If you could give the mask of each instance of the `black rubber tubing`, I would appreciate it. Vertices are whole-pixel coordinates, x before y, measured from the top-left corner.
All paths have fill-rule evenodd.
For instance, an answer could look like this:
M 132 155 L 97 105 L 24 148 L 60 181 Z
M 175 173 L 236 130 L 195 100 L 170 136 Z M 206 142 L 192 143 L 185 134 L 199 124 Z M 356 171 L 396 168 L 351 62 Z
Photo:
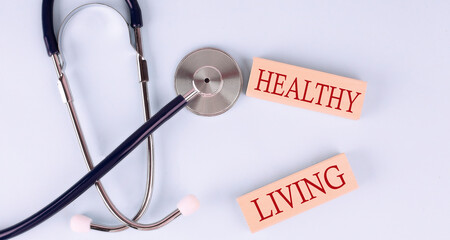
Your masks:
M 42 5 L 42 25 L 44 42 L 49 56 L 59 53 L 59 49 L 54 29 L 53 20 L 53 10 L 54 0 L 43 0 Z M 133 28 L 139 28 L 143 26 L 142 13 L 139 5 L 137 0 L 125 0 L 130 12 L 130 23 Z
M 0 240 L 9 239 L 27 231 L 43 222 L 61 210 L 68 205 L 82 194 L 96 182 L 113 168 L 153 132 L 164 123 L 173 116 L 187 104 L 186 99 L 181 95 L 179 95 L 171 101 L 140 127 L 125 140 L 94 168 L 90 171 L 76 183 L 59 197 L 42 209 L 24 220 L 12 226 L 2 230 L 0 230 Z

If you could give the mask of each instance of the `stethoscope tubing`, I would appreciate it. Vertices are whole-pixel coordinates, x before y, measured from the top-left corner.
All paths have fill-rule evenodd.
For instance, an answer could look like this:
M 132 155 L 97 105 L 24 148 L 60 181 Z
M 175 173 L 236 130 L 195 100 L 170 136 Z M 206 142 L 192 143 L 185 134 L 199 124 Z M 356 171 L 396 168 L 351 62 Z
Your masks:
M 48 15 L 53 15 L 52 10 L 53 1 L 43 1 L 42 14 L 42 19 L 44 38 L 48 52 L 58 52 L 51 55 L 56 68 L 63 100 L 67 104 L 84 160 L 89 170 L 93 169 L 94 165 L 91 159 L 89 152 L 76 112 L 72 99 L 68 83 L 62 68 L 62 64 L 59 51 L 58 46 L 47 44 L 49 39 L 53 39 L 53 19 Z M 131 220 L 121 213 L 109 197 L 101 181 L 97 181 L 95 185 L 103 201 L 110 212 L 119 220 L 124 224 L 113 226 L 103 225 L 91 221 L 90 228 L 94 230 L 108 232 L 117 232 L 125 230 L 129 227 L 139 228 L 138 221 L 146 211 L 151 199 L 153 186 L 154 172 L 154 156 L 152 135 L 150 135 L 146 143 L 148 153 L 147 160 L 148 164 L 147 169 L 147 176 L 144 197 L 139 210 Z M 142 26 L 142 19 L 139 5 L 137 1 L 126 1 L 130 11 L 131 21 L 129 24 L 134 30 L 135 35 L 134 42 L 137 55 L 138 70 L 143 102 L 145 121 L 150 120 L 150 109 L 147 85 L 148 80 L 147 65 L 143 53 L 140 30 Z M 70 13 L 65 19 L 63 24 L 70 19 L 77 11 L 89 5 L 83 5 Z M 171 220 L 167 220 L 163 223 L 167 224 Z M 151 228 L 141 230 L 153 230 Z M 60 35 L 63 33 L 60 30 Z
M 43 29 L 44 41 L 46 45 L 47 51 L 49 56 L 59 53 L 59 48 L 54 29 L 53 20 L 53 10 L 54 0 L 43 0 L 42 7 L 42 25 Z M 137 0 L 125 0 L 129 9 L 130 15 L 130 25 L 134 28 L 140 28 L 143 26 L 142 13 Z
M 133 226 L 141 218 L 147 209 L 151 199 L 153 186 L 154 164 L 154 159 L 153 140 L 152 135 L 150 135 L 145 143 L 147 150 L 147 170 L 145 191 L 143 200 L 139 209 L 132 219 Z M 94 168 L 94 164 L 89 153 L 89 150 L 80 126 L 73 102 L 67 102 L 68 109 L 73 123 L 78 140 L 82 151 L 81 151 L 88 169 L 90 171 Z M 126 218 L 114 204 L 108 195 L 101 181 L 96 181 L 95 186 L 107 208 L 116 218 L 123 222 L 125 222 L 122 219 Z M 110 226 L 91 222 L 91 229 L 106 232 L 117 232 L 125 230 L 129 228 L 129 225 L 123 224 L 114 226 Z M 143 98 L 144 113 L 146 121 L 150 119 L 150 111 L 147 94 L 146 82 L 141 82 Z
M 122 219 L 128 219 L 125 215 L 120 212 L 108 195 L 101 181 L 97 181 L 95 185 L 103 202 L 108 209 L 122 224 L 113 226 L 91 222 L 90 227 L 94 230 L 106 232 L 117 232 L 125 230 L 131 226 L 137 227 L 137 223 L 146 211 L 149 205 L 152 195 L 154 175 L 154 149 L 152 135 L 150 135 L 145 143 L 147 150 L 147 173 L 145 191 L 143 199 L 139 209 L 132 219 L 128 224 L 123 224 L 126 222 Z M 146 61 L 143 54 L 140 28 L 134 28 L 135 38 L 135 47 L 137 55 L 139 82 L 141 87 L 141 91 L 144 117 L 146 121 L 150 119 L 150 109 L 148 89 L 148 74 Z M 84 160 L 87 166 L 89 171 L 95 166 L 89 153 L 89 149 L 85 140 L 84 136 L 76 111 L 75 106 L 71 97 L 67 99 L 63 97 L 64 101 L 67 105 Z M 57 53 L 51 56 L 57 69 L 58 78 L 65 78 L 60 80 L 62 91 L 68 95 L 71 95 L 67 79 L 62 69 L 62 64 Z M 93 4 L 84 5 L 74 10 L 68 15 L 64 21 L 63 26 L 70 18 L 74 14 L 81 9 Z M 60 39 L 63 31 L 61 28 L 60 35 Z
M 38 225 L 52 216 L 61 210 L 81 195 L 112 169 L 152 133 L 184 107 L 187 105 L 188 101 L 194 97 L 197 93 L 194 89 L 183 96 L 179 95 L 172 100 L 133 133 L 115 149 L 103 160 L 89 172 L 70 188 L 60 196 L 45 207 L 31 216 L 16 224 L 0 231 L 0 240 L 12 238 Z M 179 212 L 175 211 L 170 215 L 179 215 Z M 155 224 L 147 224 L 151 225 Z

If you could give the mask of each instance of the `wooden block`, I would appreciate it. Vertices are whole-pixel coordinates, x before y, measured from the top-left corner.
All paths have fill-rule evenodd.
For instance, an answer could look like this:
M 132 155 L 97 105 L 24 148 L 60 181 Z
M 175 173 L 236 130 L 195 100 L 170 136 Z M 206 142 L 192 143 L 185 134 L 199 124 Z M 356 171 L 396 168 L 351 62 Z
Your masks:
M 358 187 L 357 183 L 345 154 L 338 155 L 307 168 L 242 196 L 237 199 L 251 232 L 255 232 L 275 224 L 300 213 L 329 201 L 353 190 Z
M 266 100 L 335 115 L 351 119 L 359 119 L 360 117 L 366 90 L 367 83 L 362 81 L 318 71 L 295 66 L 260 58 L 254 58 L 246 95 Z

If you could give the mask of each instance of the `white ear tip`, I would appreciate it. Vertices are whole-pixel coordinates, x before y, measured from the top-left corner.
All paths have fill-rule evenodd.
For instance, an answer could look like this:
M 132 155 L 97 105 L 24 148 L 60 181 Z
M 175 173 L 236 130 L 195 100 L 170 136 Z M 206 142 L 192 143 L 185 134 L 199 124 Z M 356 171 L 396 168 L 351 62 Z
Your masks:
M 70 222 L 70 226 L 72 231 L 80 233 L 84 233 L 89 231 L 90 229 L 90 225 L 92 221 L 90 218 L 83 215 L 75 215 L 71 218 Z
M 177 207 L 182 214 L 182 215 L 187 216 L 193 213 L 199 209 L 200 203 L 198 199 L 193 195 L 188 195 L 186 196 L 178 202 Z

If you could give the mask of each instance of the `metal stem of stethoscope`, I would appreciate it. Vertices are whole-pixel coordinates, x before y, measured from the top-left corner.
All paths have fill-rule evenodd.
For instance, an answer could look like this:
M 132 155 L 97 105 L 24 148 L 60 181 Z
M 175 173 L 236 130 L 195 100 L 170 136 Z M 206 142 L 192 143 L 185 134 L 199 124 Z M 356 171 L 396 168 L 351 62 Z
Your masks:
M 110 226 L 102 225 L 91 222 L 90 229 L 107 232 L 117 232 L 122 231 L 130 227 L 143 230 L 151 230 L 156 227 L 150 226 L 147 229 L 136 222 L 143 216 L 150 202 L 152 194 L 154 170 L 154 163 L 153 140 L 151 134 L 146 141 L 148 162 L 146 182 L 146 186 L 143 200 L 139 210 L 134 217 L 130 220 L 120 212 L 109 197 L 102 183 L 98 180 L 95 185 L 104 203 L 111 213 L 119 220 L 125 224 L 117 226 Z M 64 73 L 62 63 L 59 52 L 51 55 L 54 64 L 57 72 L 58 80 L 58 84 L 63 100 L 67 105 L 84 160 L 89 170 L 93 170 L 94 166 L 76 111 L 67 79 Z M 148 91 L 147 87 L 148 77 L 147 63 L 143 55 L 143 49 L 142 45 L 140 24 L 136 24 L 132 29 L 134 30 L 134 45 L 137 55 L 138 76 L 141 88 L 142 100 L 145 121 L 150 120 L 150 109 Z M 158 222 L 157 226 L 162 226 L 168 223 L 180 215 L 176 210 Z M 74 14 L 88 5 L 84 5 L 74 10 L 68 15 L 66 19 L 70 19 Z M 137 2 L 130 2 L 133 6 L 129 9 L 138 10 L 138 6 Z
M 57 73 L 59 81 L 59 85 L 63 101 L 67 104 L 70 115 L 84 159 L 89 170 L 92 170 L 94 167 L 78 118 L 72 99 L 69 86 L 60 62 L 58 54 L 53 54 L 52 57 Z M 134 28 L 135 38 L 135 48 L 137 52 L 137 63 L 142 95 L 145 121 L 150 120 L 150 114 L 149 99 L 147 87 L 148 77 L 146 60 L 143 56 L 140 28 Z M 153 140 L 151 134 L 146 142 L 148 155 L 148 163 L 146 187 L 143 201 L 139 210 L 130 222 L 135 228 L 139 228 L 135 222 L 139 220 L 145 212 L 151 199 L 153 183 L 154 165 Z M 102 183 L 99 180 L 95 185 L 104 203 L 113 215 L 124 223 L 126 218 L 114 205 L 105 190 Z M 94 223 L 91 223 L 91 229 L 108 232 L 115 232 L 122 231 L 128 228 L 128 225 L 112 226 L 107 226 Z M 165 218 L 166 225 L 173 218 Z M 172 216 L 173 214 L 168 215 Z
M 167 216 L 154 224 L 143 225 L 136 222 L 140 219 L 145 212 L 149 204 L 151 198 L 153 183 L 153 168 L 154 164 L 153 143 L 152 135 L 150 135 L 146 141 L 148 156 L 148 165 L 146 187 L 143 201 L 139 210 L 131 221 L 120 212 L 109 197 L 101 182 L 97 181 L 95 185 L 104 203 L 111 213 L 118 219 L 125 224 L 117 226 L 109 226 L 92 223 L 90 225 L 90 229 L 107 232 L 117 232 L 125 230 L 129 227 L 141 230 L 152 230 L 167 224 L 180 215 L 179 211 L 175 210 Z M 93 169 L 94 165 L 90 156 L 89 151 L 75 108 L 67 79 L 62 69 L 62 65 L 58 55 L 53 53 L 52 57 L 57 73 L 59 86 L 63 100 L 67 105 L 70 115 L 84 159 L 89 170 Z M 137 54 L 137 61 L 139 77 L 141 88 L 145 121 L 150 120 L 150 112 L 149 99 L 147 87 L 148 78 L 147 63 L 143 55 L 141 36 L 140 28 L 134 28 L 135 40 L 135 47 Z

